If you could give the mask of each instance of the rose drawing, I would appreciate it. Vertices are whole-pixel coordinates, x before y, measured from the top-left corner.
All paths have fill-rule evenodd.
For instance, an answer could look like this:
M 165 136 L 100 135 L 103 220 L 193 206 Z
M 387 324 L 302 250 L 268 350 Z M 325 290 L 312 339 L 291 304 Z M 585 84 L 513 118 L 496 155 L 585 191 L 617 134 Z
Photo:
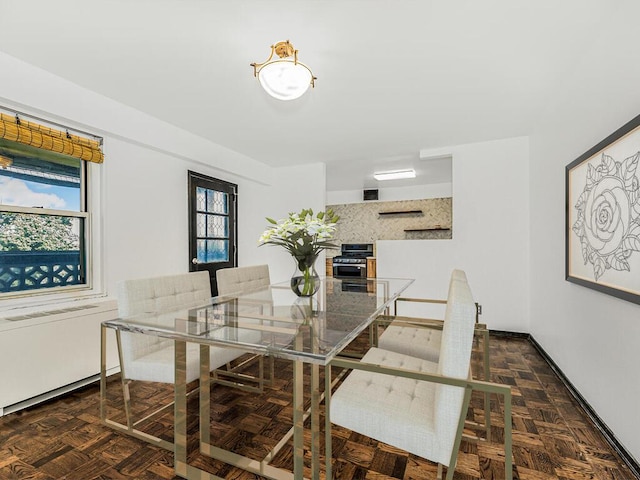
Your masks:
M 640 206 L 639 183 L 636 171 L 640 157 L 640 152 L 620 162 L 603 153 L 599 165 L 588 164 L 585 188 L 576 202 L 577 219 L 571 229 L 579 237 L 584 264 L 589 263 L 593 265 L 594 276 L 596 281 L 609 269 L 621 271 L 630 271 L 629 258 L 633 251 L 640 251 Z

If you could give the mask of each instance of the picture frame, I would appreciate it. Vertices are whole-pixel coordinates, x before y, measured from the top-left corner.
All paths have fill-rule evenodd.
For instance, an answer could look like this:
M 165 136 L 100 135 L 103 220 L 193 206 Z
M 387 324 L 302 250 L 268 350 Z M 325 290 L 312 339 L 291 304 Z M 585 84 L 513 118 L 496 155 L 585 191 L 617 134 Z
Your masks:
M 640 305 L 640 114 L 566 166 L 565 181 L 566 218 L 565 231 L 565 277 L 567 281 L 635 303 Z

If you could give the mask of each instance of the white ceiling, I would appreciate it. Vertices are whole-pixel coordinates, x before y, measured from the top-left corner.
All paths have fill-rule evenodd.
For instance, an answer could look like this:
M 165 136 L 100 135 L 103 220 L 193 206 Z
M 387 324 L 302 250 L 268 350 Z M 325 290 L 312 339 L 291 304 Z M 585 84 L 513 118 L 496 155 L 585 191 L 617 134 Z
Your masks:
M 419 150 L 529 134 L 549 104 L 562 93 L 564 75 L 588 63 L 589 46 L 598 35 L 598 27 L 626 2 L 606 0 L 329 0 L 268 1 L 264 0 L 0 0 L 0 50 L 269 165 L 280 166 L 311 162 L 326 162 L 329 191 L 376 186 L 372 171 L 411 167 L 427 170 Z M 254 78 L 250 63 L 267 59 L 271 44 L 288 38 L 299 51 L 299 59 L 311 67 L 318 80 L 315 88 L 297 101 L 283 102 L 267 97 Z M 441 182 L 434 163 L 417 183 Z

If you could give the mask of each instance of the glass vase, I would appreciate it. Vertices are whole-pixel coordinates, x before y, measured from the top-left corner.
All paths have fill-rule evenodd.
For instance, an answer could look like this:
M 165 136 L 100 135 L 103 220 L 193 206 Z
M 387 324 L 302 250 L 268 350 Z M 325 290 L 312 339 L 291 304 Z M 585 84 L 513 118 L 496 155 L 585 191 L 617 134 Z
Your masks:
M 296 267 L 291 279 L 290 285 L 292 290 L 297 296 L 304 297 L 309 297 L 315 294 L 318 290 L 320 286 L 320 278 L 315 268 L 315 262 L 316 258 L 315 257 L 306 261 L 300 261 L 296 260 Z

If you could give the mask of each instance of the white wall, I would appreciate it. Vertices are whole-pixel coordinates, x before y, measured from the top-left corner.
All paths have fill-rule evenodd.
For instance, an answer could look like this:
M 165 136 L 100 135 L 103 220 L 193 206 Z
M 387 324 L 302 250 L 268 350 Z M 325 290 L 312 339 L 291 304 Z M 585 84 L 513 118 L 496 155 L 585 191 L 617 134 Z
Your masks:
M 452 183 L 443 183 L 441 184 L 430 184 L 402 187 L 396 187 L 378 188 L 379 196 L 378 201 L 417 200 L 422 199 L 451 197 L 452 193 Z M 357 203 L 363 203 L 363 189 L 359 190 L 349 190 L 331 191 L 327 192 L 327 205 L 331 205 Z
M 102 187 L 100 199 L 101 209 L 93 220 L 103 233 L 94 253 L 103 259 L 103 267 L 99 274 L 98 290 L 91 294 L 111 294 L 116 282 L 123 279 L 188 271 L 187 171 L 191 170 L 238 184 L 239 258 L 240 265 L 270 262 L 276 278 L 282 278 L 280 258 L 267 251 L 267 247 L 258 248 L 258 238 L 266 225 L 264 217 L 283 216 L 287 212 L 309 207 L 320 210 L 324 207 L 325 191 L 324 165 L 316 164 L 291 168 L 273 169 L 258 161 L 239 154 L 80 87 L 0 52 L 0 69 L 3 73 L 0 105 L 104 136 L 105 164 L 90 166 L 94 171 L 98 170 Z M 51 296 L 39 296 L 27 300 L 3 301 L 2 310 L 28 304 L 50 302 Z
M 377 242 L 378 277 L 406 277 L 417 278 L 406 295 L 425 298 L 446 298 L 450 273 L 455 267 L 466 271 L 475 299 L 483 305 L 482 321 L 486 322 L 490 329 L 529 332 L 528 302 L 529 298 L 529 208 L 528 175 L 529 146 L 527 137 L 457 146 L 447 149 L 453 156 L 453 240 L 409 240 Z
M 248 180 L 216 168 L 155 151 L 118 139 L 109 139 L 107 157 L 104 167 L 105 175 L 105 253 L 109 292 L 113 291 L 116 282 L 123 279 L 168 274 L 187 271 L 189 263 L 188 244 L 187 170 L 193 171 L 238 184 L 238 249 L 240 266 L 268 262 L 269 256 L 257 249 L 257 240 L 265 224 L 264 217 L 271 214 L 270 204 L 281 195 L 277 188 Z M 323 195 L 321 188 L 317 188 L 316 195 Z M 279 177 L 287 178 L 287 171 Z
M 286 218 L 290 212 L 298 212 L 306 208 L 312 208 L 314 213 L 324 210 L 326 193 L 325 189 L 326 183 L 325 164 L 321 163 L 300 166 L 279 168 L 274 170 L 274 181 L 271 195 L 265 198 L 268 202 L 268 212 L 260 218 L 259 231 L 255 237 L 256 245 L 258 236 L 268 225 L 264 217 L 268 216 L 278 220 Z M 266 258 L 270 266 L 270 274 L 272 282 L 284 281 L 290 278 L 294 271 L 295 264 L 292 258 L 283 248 L 270 245 L 264 245 L 259 248 L 260 258 Z M 316 263 L 316 268 L 319 274 L 323 275 L 325 268 L 325 256 L 324 251 L 319 257 Z M 250 263 L 265 263 L 256 261 Z
M 240 265 L 269 262 L 273 279 L 285 279 L 284 269 L 290 274 L 292 263 L 286 256 L 258 248 L 258 239 L 265 225 L 264 216 L 281 216 L 288 211 L 311 207 L 319 210 L 324 206 L 325 190 L 324 165 L 301 166 L 294 169 L 274 169 L 84 89 L 55 76 L 0 53 L 0 70 L 2 74 L 0 105 L 103 136 L 105 160 L 103 165 L 90 164 L 92 202 L 97 206 L 91 219 L 94 233 L 93 257 L 95 266 L 94 289 L 75 294 L 37 295 L 1 300 L 0 316 L 56 309 L 51 303 L 66 303 L 88 296 L 94 303 L 100 297 L 114 295 L 115 285 L 120 280 L 189 271 L 187 170 L 191 170 L 238 184 L 238 244 Z M 54 324 L 50 316 L 42 316 L 28 323 L 13 322 L 0 331 L 0 353 L 6 357 L 20 351 L 33 352 L 16 378 L 11 359 L 0 358 L 0 384 L 15 384 L 9 395 L 0 395 L 0 416 L 8 405 L 99 373 L 100 322 L 116 317 L 115 302 L 100 302 L 111 305 L 110 311 L 80 319 L 58 315 Z M 116 367 L 115 343 L 112 335 L 108 344 L 107 366 Z M 60 341 L 52 341 L 51 333 L 62 335 Z M 67 361 L 71 353 L 75 361 Z
M 637 60 L 637 19 L 640 15 L 640 4 L 626 3 L 613 17 L 604 19 L 592 43 L 584 47 L 592 54 L 588 62 L 577 60 L 572 78 L 559 79 L 565 86 L 564 102 L 550 106 L 548 113 L 531 140 L 531 333 L 558 365 L 630 453 L 640 460 L 640 417 L 636 413 L 640 391 L 640 306 L 565 281 L 565 166 L 640 113 L 640 64 Z
M 17 108 L 29 113 L 76 128 L 113 138 L 122 138 L 145 146 L 150 149 L 172 154 L 176 157 L 203 163 L 207 165 L 214 164 L 217 168 L 269 185 L 271 178 L 271 170 L 267 165 L 209 141 L 129 107 L 76 85 L 50 73 L 0 52 L 0 65 L 2 73 L 2 87 L 0 94 L 2 105 Z

